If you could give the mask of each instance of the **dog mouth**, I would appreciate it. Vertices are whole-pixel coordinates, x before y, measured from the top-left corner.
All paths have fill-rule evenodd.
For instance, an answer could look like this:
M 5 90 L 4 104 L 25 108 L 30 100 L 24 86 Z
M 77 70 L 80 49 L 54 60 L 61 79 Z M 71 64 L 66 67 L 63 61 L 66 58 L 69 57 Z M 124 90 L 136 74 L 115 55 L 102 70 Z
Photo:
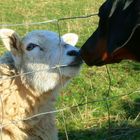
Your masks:
M 107 64 L 118 63 L 122 60 L 120 59 L 116 59 L 118 60 L 114 59 L 110 59 L 104 60 L 104 61 L 100 59 L 97 59 L 92 62 L 88 63 L 89 66 L 102 66 Z
M 100 59 L 98 59 L 94 60 L 94 61 L 89 63 L 88 65 L 91 66 L 95 65 L 96 66 L 100 66 L 104 65 L 105 62 Z

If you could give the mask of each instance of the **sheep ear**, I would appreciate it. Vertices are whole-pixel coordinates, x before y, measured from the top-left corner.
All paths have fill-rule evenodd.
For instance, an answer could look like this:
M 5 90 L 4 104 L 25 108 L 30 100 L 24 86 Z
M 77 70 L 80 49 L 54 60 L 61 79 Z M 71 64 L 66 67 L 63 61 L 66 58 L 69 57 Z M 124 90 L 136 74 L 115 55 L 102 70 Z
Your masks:
M 64 41 L 65 42 L 73 46 L 75 46 L 77 44 L 78 40 L 78 35 L 74 33 L 66 33 L 68 34 L 64 34 L 62 37 L 62 38 Z
M 10 50 L 14 56 L 16 56 L 20 54 L 22 50 L 21 49 L 21 41 L 19 35 L 14 31 L 10 29 L 0 29 L 0 38 L 1 38 L 3 43 L 9 52 Z

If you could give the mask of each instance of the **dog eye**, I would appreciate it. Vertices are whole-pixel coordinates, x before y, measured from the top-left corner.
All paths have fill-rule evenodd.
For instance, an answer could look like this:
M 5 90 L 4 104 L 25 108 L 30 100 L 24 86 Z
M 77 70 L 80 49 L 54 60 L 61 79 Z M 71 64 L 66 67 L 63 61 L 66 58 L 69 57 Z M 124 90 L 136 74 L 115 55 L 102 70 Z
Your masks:
M 38 45 L 31 43 L 27 46 L 26 50 L 27 49 L 29 51 L 33 50 L 35 47 L 40 47 Z

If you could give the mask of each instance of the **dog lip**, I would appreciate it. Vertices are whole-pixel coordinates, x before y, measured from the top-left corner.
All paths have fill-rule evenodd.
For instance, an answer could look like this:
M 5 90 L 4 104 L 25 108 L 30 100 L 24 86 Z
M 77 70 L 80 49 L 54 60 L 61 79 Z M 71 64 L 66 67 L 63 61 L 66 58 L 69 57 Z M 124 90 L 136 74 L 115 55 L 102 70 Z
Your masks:
M 100 59 L 96 59 L 96 60 L 88 62 L 84 62 L 89 66 L 100 66 L 104 65 L 105 62 Z

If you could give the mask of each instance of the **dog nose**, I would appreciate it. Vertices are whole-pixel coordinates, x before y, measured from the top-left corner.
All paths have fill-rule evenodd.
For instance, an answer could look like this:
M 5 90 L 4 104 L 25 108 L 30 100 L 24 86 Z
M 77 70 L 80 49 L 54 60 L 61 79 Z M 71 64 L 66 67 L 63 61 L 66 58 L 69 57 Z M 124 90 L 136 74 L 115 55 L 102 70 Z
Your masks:
M 73 50 L 70 51 L 66 54 L 70 56 L 75 56 L 79 57 L 80 55 L 79 51 Z

